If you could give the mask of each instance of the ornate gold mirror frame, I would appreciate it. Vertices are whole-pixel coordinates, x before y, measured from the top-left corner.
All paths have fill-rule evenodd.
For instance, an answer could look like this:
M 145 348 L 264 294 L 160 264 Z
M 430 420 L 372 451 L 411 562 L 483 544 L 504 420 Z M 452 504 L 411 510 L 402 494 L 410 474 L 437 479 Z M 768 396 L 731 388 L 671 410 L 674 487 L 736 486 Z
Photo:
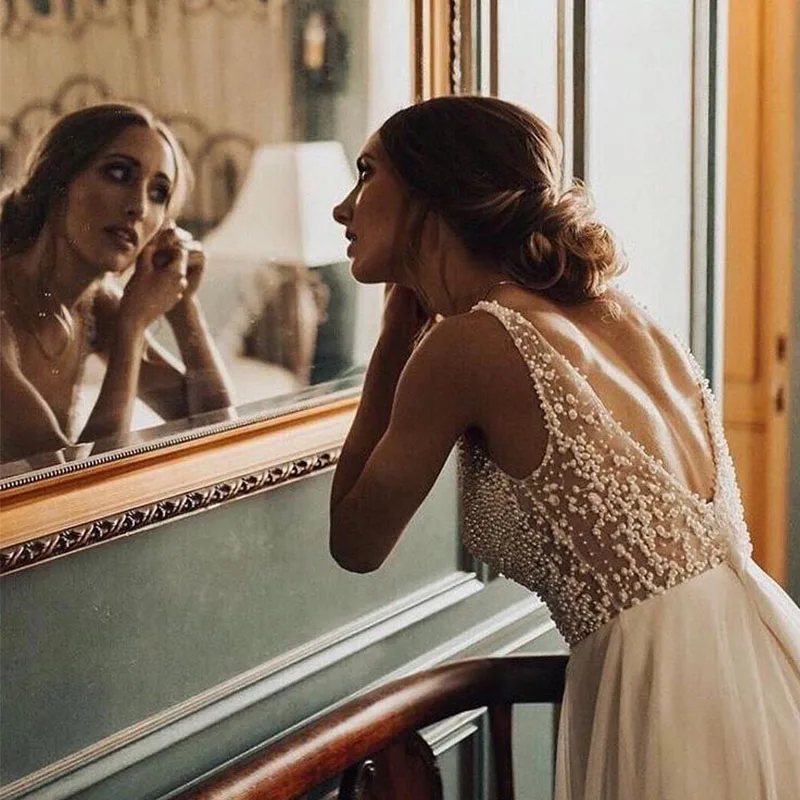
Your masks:
M 92 460 L 88 465 L 76 463 L 32 480 L 7 481 L 0 490 L 0 574 L 8 574 L 190 514 L 332 468 L 358 403 L 359 387 L 353 387 L 298 406 L 286 413 L 229 423 L 152 446 L 143 446 Z M 414 94 L 418 99 L 463 89 L 461 64 L 465 50 L 463 33 L 468 17 L 469 0 L 410 0 Z

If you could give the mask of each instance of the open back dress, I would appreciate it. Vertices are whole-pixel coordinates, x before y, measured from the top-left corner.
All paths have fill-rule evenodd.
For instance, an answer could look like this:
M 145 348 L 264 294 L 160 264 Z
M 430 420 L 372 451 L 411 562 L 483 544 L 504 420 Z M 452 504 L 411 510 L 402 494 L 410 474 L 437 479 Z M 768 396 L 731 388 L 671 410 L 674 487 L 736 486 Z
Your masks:
M 481 302 L 472 309 L 492 314 L 504 326 L 526 364 L 545 419 L 548 438 L 543 462 L 525 478 L 513 478 L 492 462 L 480 442 L 465 438 L 459 443 L 459 469 L 463 510 L 463 542 L 473 555 L 541 596 L 571 650 L 559 727 L 555 793 L 557 800 L 793 800 L 800 798 L 800 611 L 785 592 L 754 563 L 733 466 L 715 400 L 695 361 L 691 361 L 702 395 L 717 470 L 712 498 L 694 494 L 620 425 L 581 373 L 545 339 L 526 317 L 495 302 Z

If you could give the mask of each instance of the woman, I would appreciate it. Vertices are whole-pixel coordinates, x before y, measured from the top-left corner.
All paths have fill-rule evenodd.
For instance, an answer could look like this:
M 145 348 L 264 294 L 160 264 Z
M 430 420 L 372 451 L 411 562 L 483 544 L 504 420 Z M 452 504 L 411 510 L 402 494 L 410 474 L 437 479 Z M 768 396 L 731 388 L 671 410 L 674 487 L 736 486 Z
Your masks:
M 201 249 L 173 223 L 190 183 L 189 167 L 173 134 L 145 109 L 125 104 L 100 104 L 66 115 L 53 125 L 31 156 L 22 183 L 3 198 L 0 225 L 2 265 L 0 272 L 0 382 L 4 398 L 0 410 L 0 450 L 3 462 L 59 451 L 75 443 L 110 439 L 110 443 L 122 443 L 130 430 L 137 396 L 166 420 L 230 406 L 231 392 L 195 295 L 205 266 Z M 89 413 L 82 411 L 80 398 L 87 382 L 87 362 L 94 353 L 106 364 L 99 393 Z M 171 326 L 184 364 L 180 364 L 150 337 L 147 326 L 164 315 Z
M 333 214 L 346 229 L 353 274 L 361 282 L 388 282 L 382 331 L 370 363 L 359 410 L 342 452 L 332 489 L 330 548 L 343 567 L 360 572 L 378 569 L 430 489 L 453 445 L 458 443 L 465 544 L 473 554 L 543 597 L 571 650 L 559 735 L 556 792 L 557 799 L 800 798 L 800 609 L 753 563 L 731 460 L 711 393 L 693 359 L 639 307 L 609 283 L 625 264 L 611 233 L 594 218 L 586 193 L 577 185 L 562 191 L 560 141 L 540 120 L 513 105 L 488 97 L 439 98 L 395 113 L 367 142 L 358 160 L 359 182 Z

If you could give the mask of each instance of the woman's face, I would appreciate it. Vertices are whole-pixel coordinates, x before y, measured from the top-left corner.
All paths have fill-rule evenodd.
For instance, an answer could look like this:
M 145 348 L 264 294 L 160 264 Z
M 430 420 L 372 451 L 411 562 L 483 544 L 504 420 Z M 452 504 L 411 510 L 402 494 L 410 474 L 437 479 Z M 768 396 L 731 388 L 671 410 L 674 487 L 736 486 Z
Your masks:
M 69 185 L 65 207 L 62 232 L 71 248 L 85 261 L 106 270 L 121 272 L 133 262 L 145 246 L 167 221 L 167 207 L 175 184 L 177 167 L 169 145 L 158 132 L 142 125 L 132 125 L 126 129 L 95 157 L 88 167 Z
M 397 264 L 398 242 L 407 222 L 408 210 L 408 192 L 390 162 L 376 132 L 366 142 L 356 162 L 358 173 L 357 183 L 347 197 L 333 209 L 334 219 L 346 228 L 345 235 L 350 242 L 347 253 L 352 262 L 352 274 L 361 283 L 377 283 L 397 280 L 401 267 Z

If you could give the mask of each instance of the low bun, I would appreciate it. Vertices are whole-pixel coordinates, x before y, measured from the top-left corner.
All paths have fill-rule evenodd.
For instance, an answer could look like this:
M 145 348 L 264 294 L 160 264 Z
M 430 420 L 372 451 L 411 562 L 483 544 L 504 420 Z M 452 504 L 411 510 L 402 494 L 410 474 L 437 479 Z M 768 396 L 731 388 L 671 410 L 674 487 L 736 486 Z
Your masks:
M 602 295 L 610 280 L 622 273 L 627 266 L 625 257 L 610 230 L 596 219 L 590 195 L 581 183 L 576 183 L 553 202 L 544 201 L 536 204 L 527 221 L 527 230 L 533 229 L 524 239 L 518 258 L 508 263 L 508 269 L 520 282 L 556 300 L 563 302 L 582 302 Z
M 520 107 L 497 98 L 466 95 L 434 98 L 396 112 L 378 130 L 383 148 L 413 197 L 420 199 L 446 222 L 471 252 L 499 265 L 510 278 L 559 302 L 575 303 L 601 296 L 610 281 L 625 269 L 626 261 L 611 232 L 596 219 L 590 195 L 579 181 L 563 191 L 563 182 L 563 146 L 556 132 L 535 115 Z

